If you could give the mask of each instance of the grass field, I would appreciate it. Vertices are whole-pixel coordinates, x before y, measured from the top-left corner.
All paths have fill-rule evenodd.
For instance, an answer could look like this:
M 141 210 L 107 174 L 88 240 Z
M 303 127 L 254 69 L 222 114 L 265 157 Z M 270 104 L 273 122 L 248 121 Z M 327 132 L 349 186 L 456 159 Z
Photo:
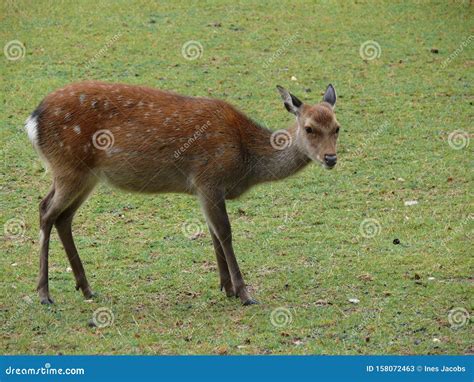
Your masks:
M 0 7 L 0 36 L 6 50 L 0 61 L 2 109 L 0 127 L 2 153 L 0 223 L 5 232 L 0 243 L 0 353 L 7 354 L 473 354 L 472 314 L 474 309 L 473 214 L 473 119 L 474 11 L 468 1 L 402 2 L 348 1 L 292 2 L 201 2 L 193 6 L 178 3 L 82 1 L 78 2 L 2 1 Z M 53 232 L 50 259 L 50 287 L 55 306 L 40 306 L 35 290 L 38 267 L 38 203 L 47 192 L 51 182 L 23 130 L 23 122 L 47 93 L 67 83 L 85 79 L 144 84 L 185 94 L 225 99 L 272 129 L 286 128 L 294 119 L 284 109 L 274 85 L 281 84 L 308 103 L 318 102 L 328 82 L 334 84 L 338 92 L 337 117 L 342 126 L 338 149 L 338 167 L 329 172 L 313 164 L 293 178 L 255 188 L 239 200 L 227 203 L 234 234 L 234 247 L 245 278 L 260 305 L 243 308 L 236 299 L 227 299 L 218 288 L 218 274 L 209 233 L 190 241 L 182 227 L 205 225 L 197 202 L 190 196 L 169 194 L 151 196 L 123 193 L 102 184 L 79 212 L 74 223 L 76 242 L 97 299 L 86 302 L 74 288 L 75 282 L 57 235 Z M 87 325 L 100 307 L 114 317 L 105 328 Z

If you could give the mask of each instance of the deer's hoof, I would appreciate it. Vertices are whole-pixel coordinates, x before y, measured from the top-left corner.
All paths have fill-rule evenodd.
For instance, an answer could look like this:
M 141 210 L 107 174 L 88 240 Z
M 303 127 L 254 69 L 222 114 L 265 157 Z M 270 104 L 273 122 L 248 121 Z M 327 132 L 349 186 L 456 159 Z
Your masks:
M 83 292 L 84 298 L 87 300 L 93 299 L 97 297 L 97 293 L 94 292 L 89 289 L 88 289 L 84 291 Z
M 258 301 L 251 298 L 250 298 L 244 302 L 243 303 L 244 306 L 254 305 L 258 305 L 259 303 Z
M 50 305 L 54 304 L 54 302 L 50 297 L 40 298 L 40 303 L 43 305 Z

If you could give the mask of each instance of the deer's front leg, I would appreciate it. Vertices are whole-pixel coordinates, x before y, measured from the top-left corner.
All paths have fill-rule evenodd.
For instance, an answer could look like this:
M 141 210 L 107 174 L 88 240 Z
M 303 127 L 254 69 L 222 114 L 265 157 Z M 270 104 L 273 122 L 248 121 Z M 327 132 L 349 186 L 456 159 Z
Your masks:
M 223 249 L 220 243 L 211 226 L 209 226 L 209 230 L 211 235 L 216 256 L 218 267 L 220 279 L 220 289 L 225 291 L 227 297 L 231 297 L 235 296 L 235 292 L 232 283 L 227 263 Z
M 200 200 L 209 226 L 214 234 L 217 238 L 223 251 L 229 272 L 234 294 L 238 297 L 244 305 L 249 305 L 258 303 L 249 295 L 246 287 L 233 250 L 232 243 L 231 227 L 226 210 L 224 195 L 214 192 L 200 193 Z

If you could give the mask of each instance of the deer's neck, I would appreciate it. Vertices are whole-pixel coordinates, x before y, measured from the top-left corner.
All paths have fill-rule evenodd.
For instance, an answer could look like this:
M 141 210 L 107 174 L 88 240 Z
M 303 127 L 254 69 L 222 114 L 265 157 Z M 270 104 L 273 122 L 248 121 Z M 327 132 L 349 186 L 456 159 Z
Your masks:
M 298 149 L 296 142 L 296 135 L 297 131 L 296 126 L 292 126 L 272 138 L 272 131 L 260 127 L 259 134 L 255 134 L 253 141 L 247 147 L 252 168 L 251 175 L 251 183 L 255 184 L 258 183 L 283 179 L 294 174 L 304 168 L 310 161 L 308 157 Z

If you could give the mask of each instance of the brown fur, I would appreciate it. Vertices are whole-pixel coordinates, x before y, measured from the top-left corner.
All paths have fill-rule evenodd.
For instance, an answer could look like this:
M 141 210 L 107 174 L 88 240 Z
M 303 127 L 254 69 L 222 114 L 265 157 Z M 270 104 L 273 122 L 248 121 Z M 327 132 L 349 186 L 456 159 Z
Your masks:
M 225 199 L 236 198 L 255 184 L 284 178 L 302 169 L 311 159 L 322 162 L 325 154 L 334 154 L 337 136 L 333 133 L 337 125 L 331 105 L 323 102 L 314 106 L 304 105 L 295 125 L 286 131 L 293 143 L 284 150 L 275 149 L 271 143 L 271 131 L 260 126 L 229 104 L 219 100 L 183 96 L 142 86 L 133 86 L 90 81 L 69 85 L 52 93 L 42 101 L 36 112 L 38 123 L 37 147 L 48 164 L 54 179 L 53 189 L 41 204 L 40 219 L 43 236 L 41 244 L 39 293 L 43 303 L 50 302 L 47 278 L 47 264 L 49 233 L 53 224 L 57 227 L 74 271 L 78 287 L 89 297 L 91 292 L 70 231 L 72 216 L 99 180 L 104 180 L 115 186 L 129 191 L 157 193 L 162 192 L 180 192 L 198 195 L 211 230 L 221 276 L 221 285 L 228 295 L 236 295 L 245 303 L 252 303 L 237 265 L 230 240 L 230 227 L 225 209 Z M 98 148 L 94 136 L 104 129 L 113 139 L 113 145 L 105 149 Z M 301 129 L 304 124 L 314 128 L 314 134 L 308 134 Z

